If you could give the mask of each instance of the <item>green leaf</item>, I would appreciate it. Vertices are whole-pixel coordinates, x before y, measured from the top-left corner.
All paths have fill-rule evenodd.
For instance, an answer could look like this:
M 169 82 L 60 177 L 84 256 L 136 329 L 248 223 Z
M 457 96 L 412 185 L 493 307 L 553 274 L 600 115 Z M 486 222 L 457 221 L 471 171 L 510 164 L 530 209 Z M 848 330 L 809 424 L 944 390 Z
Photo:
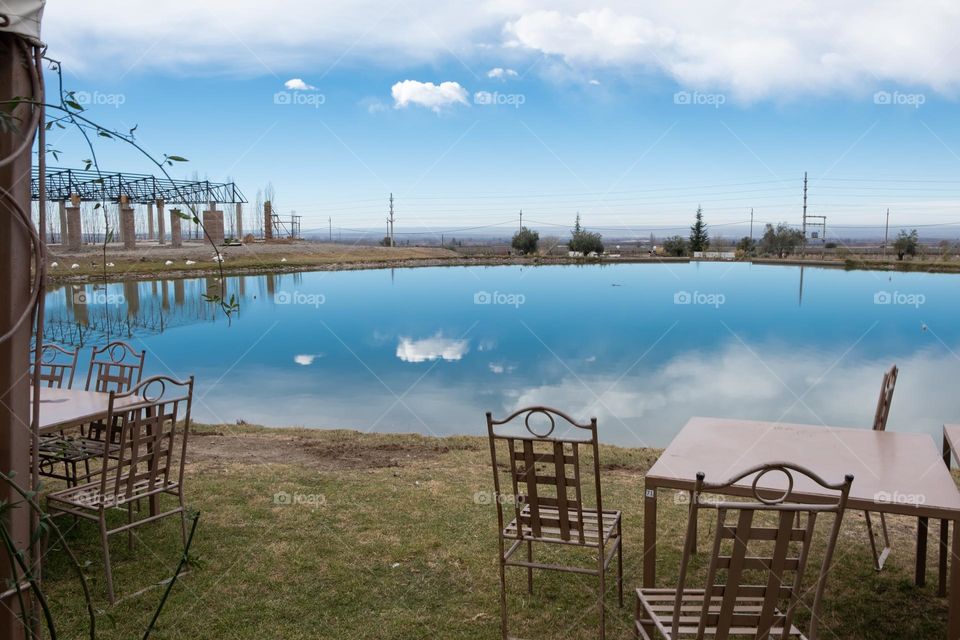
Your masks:
M 181 162 L 185 162 L 189 161 L 185 158 L 181 156 L 175 155 L 166 156 L 167 159 L 172 161 Z
M 115 137 L 108 132 L 103 130 L 99 130 L 98 132 L 98 136 L 108 138 L 112 138 Z
M 64 103 L 67 106 L 79 112 L 84 111 L 84 108 L 78 103 L 72 100 L 65 100 Z

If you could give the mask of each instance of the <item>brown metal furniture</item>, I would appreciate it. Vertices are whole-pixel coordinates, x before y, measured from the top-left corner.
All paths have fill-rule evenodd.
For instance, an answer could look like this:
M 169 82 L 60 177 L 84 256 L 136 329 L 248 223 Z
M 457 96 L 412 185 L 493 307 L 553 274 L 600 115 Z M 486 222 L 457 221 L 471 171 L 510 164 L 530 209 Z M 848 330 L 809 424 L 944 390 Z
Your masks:
M 947 564 L 950 553 L 949 538 L 949 531 L 950 521 L 945 519 L 940 521 L 938 596 L 942 597 L 947 594 Z M 942 451 L 944 463 L 949 472 L 953 457 L 960 459 L 960 424 L 944 424 L 943 429 L 943 442 Z M 925 568 L 925 559 L 918 558 L 918 571 L 922 563 Z M 956 538 L 956 527 L 953 534 Z
M 45 476 L 64 480 L 72 487 L 92 478 L 97 469 L 91 470 L 91 462 L 101 456 L 104 451 L 112 452 L 116 445 L 117 431 L 112 427 L 109 434 L 105 434 L 107 422 L 99 419 L 80 425 L 80 434 L 76 436 L 62 436 L 44 440 L 40 446 L 40 473 Z M 125 393 L 141 381 L 146 351 L 138 352 L 125 342 L 115 341 L 92 349 L 85 387 L 86 391 Z M 63 472 L 58 471 L 62 464 Z
M 98 522 L 104 557 L 109 602 L 115 602 L 109 548 L 109 536 L 117 533 L 128 532 L 128 544 L 132 549 L 132 528 L 170 516 L 180 514 L 183 539 L 186 544 L 187 529 L 183 490 L 183 479 L 194 382 L 192 376 L 186 383 L 162 375 L 147 379 L 126 393 L 110 393 L 107 423 L 118 426 L 118 448 L 113 456 L 104 449 L 100 462 L 102 466 L 96 480 L 49 494 L 47 500 L 50 514 L 67 514 Z M 134 520 L 133 503 L 141 499 L 158 500 L 165 493 L 178 499 L 176 507 L 164 511 L 151 511 L 148 516 Z M 113 526 L 107 521 L 114 510 L 126 510 L 127 524 Z M 134 404 L 125 403 L 133 398 Z
M 603 509 L 596 418 L 582 425 L 556 409 L 538 406 L 519 410 L 502 420 L 495 420 L 490 412 L 486 413 L 499 531 L 499 565 L 502 626 L 502 638 L 508 638 L 508 621 L 505 568 L 513 566 L 527 568 L 527 589 L 532 594 L 534 569 L 563 571 L 599 577 L 598 601 L 600 639 L 605 638 L 605 611 L 606 575 L 613 557 L 617 558 L 617 588 L 620 607 L 623 603 L 621 512 Z M 563 545 L 589 549 L 596 553 L 595 568 L 570 565 L 547 564 L 534 561 L 534 545 Z M 525 545 L 526 561 L 513 557 Z M 501 487 L 501 475 L 509 473 L 509 485 Z M 498 458 L 498 449 L 506 449 L 505 456 Z
M 898 367 L 894 364 L 883 376 L 881 389 L 877 405 L 873 427 L 874 431 L 885 431 L 886 425 L 898 375 Z M 880 521 L 883 540 L 883 549 L 878 549 L 878 537 L 875 533 L 871 511 L 864 511 L 865 517 L 874 564 L 874 568 L 878 571 L 882 570 L 885 562 L 891 551 L 891 546 L 885 514 L 880 513 Z M 922 522 L 920 526 L 925 528 L 926 522 Z
M 943 462 L 942 453 L 928 434 L 896 432 L 712 418 L 692 418 L 674 439 L 645 477 L 643 587 L 656 587 L 657 500 L 658 490 L 666 488 L 687 492 L 695 490 L 695 474 L 701 470 L 709 477 L 727 477 L 734 469 L 753 466 L 780 459 L 802 467 L 815 468 L 824 477 L 837 477 L 844 473 L 853 473 L 857 479 L 850 492 L 847 509 L 947 520 L 956 525 L 960 518 L 960 492 Z M 953 536 L 951 549 L 948 636 L 951 640 L 960 639 L 960 536 Z M 818 503 L 830 499 L 830 494 L 817 484 L 800 477 L 792 494 L 797 502 Z M 750 485 L 732 485 L 727 494 L 750 496 Z M 918 570 L 925 555 L 925 535 L 920 535 L 917 544 Z
M 44 344 L 41 348 L 41 358 L 39 374 L 40 385 L 44 387 L 60 389 L 72 387 L 79 354 L 79 350 L 70 351 L 54 344 Z M 31 356 L 31 363 L 35 362 Z
M 831 484 L 810 470 L 784 462 L 753 467 L 722 483 L 707 483 L 703 472 L 697 473 L 677 587 L 673 589 L 641 588 L 636 591 L 635 627 L 639 638 L 650 640 L 661 637 L 667 640 L 749 638 L 761 639 L 794 637 L 809 640 L 817 640 L 819 610 L 853 475 L 846 475 L 843 482 Z M 822 559 L 810 612 L 811 617 L 808 635 L 804 635 L 793 623 L 798 606 L 805 610 L 803 578 L 820 514 L 833 514 L 825 553 Z M 697 513 L 702 510 L 716 512 L 715 534 L 706 580 L 702 588 L 688 588 L 688 573 L 697 535 Z M 814 505 L 793 502 L 795 474 L 811 480 L 834 495 L 830 502 Z M 705 494 L 725 494 L 731 486 L 744 481 L 751 482 L 750 502 L 734 501 L 724 498 L 710 502 Z M 779 489 L 772 492 L 763 488 L 761 482 L 778 475 Z

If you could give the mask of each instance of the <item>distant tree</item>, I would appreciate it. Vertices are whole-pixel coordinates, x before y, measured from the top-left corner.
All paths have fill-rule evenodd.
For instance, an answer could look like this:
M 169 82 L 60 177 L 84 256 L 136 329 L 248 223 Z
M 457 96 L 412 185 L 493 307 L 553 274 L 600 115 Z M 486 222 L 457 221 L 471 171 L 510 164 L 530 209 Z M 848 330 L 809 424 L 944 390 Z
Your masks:
M 690 227 L 689 248 L 689 252 L 704 251 L 709 247 L 710 242 L 707 230 L 707 226 L 703 219 L 702 207 L 698 207 L 695 216 L 695 223 Z
M 385 236 L 380 242 L 379 240 L 379 245 L 387 247 L 391 246 L 391 240 L 389 236 Z
M 524 226 L 519 231 L 514 234 L 511 244 L 515 250 L 522 254 L 532 254 L 537 252 L 539 240 L 539 232 L 530 230 Z
M 745 236 L 739 240 L 736 246 L 736 250 L 746 255 L 751 255 L 755 252 L 757 244 L 755 240 L 749 236 Z
M 667 238 L 663 242 L 663 247 L 665 254 L 669 256 L 680 257 L 687 254 L 688 247 L 687 240 L 678 235 Z
M 764 234 L 760 242 L 760 247 L 764 254 L 776 254 L 779 258 L 783 258 L 796 251 L 797 248 L 803 244 L 804 239 L 803 232 L 792 228 L 787 223 L 779 223 L 775 229 L 772 224 L 767 223 Z
M 903 260 L 905 255 L 916 256 L 919 242 L 917 229 L 913 229 L 910 233 L 901 230 L 894 243 L 894 248 L 897 254 L 899 260 Z
M 598 233 L 589 232 L 581 226 L 579 213 L 578 213 L 568 246 L 570 251 L 580 252 L 584 255 L 594 252 L 599 254 L 603 252 L 604 248 L 602 241 L 602 236 Z

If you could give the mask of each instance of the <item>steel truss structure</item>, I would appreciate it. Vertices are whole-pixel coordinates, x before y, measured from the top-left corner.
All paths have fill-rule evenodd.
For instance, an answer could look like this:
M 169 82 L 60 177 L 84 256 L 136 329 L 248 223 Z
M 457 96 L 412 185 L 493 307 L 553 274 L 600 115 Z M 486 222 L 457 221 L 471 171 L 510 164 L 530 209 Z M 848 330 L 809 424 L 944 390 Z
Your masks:
M 83 201 L 95 201 L 118 202 L 121 196 L 126 196 L 131 204 L 155 204 L 159 199 L 170 204 L 246 203 L 247 199 L 233 182 L 221 183 L 207 181 L 175 180 L 144 174 L 48 167 L 46 175 L 46 198 L 48 202 L 65 201 L 75 194 Z M 38 167 L 33 167 L 31 179 L 31 198 L 36 202 L 39 198 Z

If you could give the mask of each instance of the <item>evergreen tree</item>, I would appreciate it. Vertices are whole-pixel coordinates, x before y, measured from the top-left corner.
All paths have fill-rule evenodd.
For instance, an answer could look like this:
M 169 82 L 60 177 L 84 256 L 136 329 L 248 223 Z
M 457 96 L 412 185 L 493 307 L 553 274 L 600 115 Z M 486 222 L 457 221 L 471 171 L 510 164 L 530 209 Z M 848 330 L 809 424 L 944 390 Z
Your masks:
M 710 242 L 707 230 L 707 226 L 703 219 L 702 207 L 698 207 L 695 222 L 691 227 L 689 241 L 689 251 L 693 252 L 698 251 L 705 251 L 709 246 Z

